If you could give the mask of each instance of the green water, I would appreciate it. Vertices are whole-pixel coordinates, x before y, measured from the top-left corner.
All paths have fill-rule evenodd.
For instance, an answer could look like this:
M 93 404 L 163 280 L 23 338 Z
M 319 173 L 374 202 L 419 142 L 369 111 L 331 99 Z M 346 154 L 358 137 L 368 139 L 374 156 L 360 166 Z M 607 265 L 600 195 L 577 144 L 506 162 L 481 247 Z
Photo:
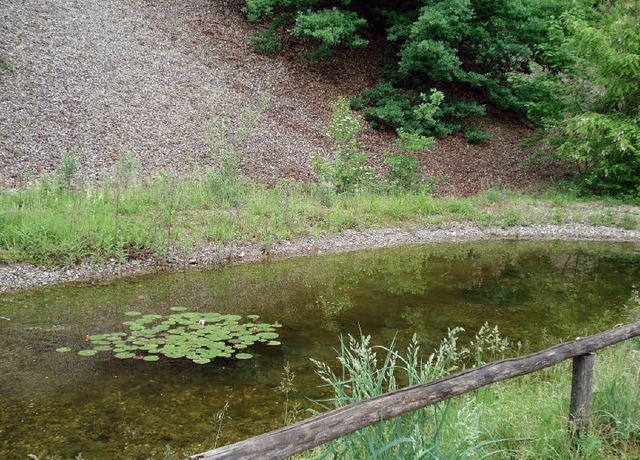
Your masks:
M 77 285 L 34 290 L 0 296 L 0 316 L 10 317 L 11 321 L 0 320 L 0 459 L 20 459 L 31 453 L 43 458 L 68 459 L 82 453 L 84 459 L 162 459 L 167 448 L 180 455 L 210 449 L 216 441 L 216 414 L 229 404 L 217 441 L 219 446 L 282 426 L 284 394 L 278 390 L 286 361 L 295 373 L 293 401 L 304 408 L 313 405 L 306 399 L 322 396 L 309 357 L 334 363 L 339 334 L 372 334 L 374 343 L 387 345 L 395 335 L 403 343 L 416 333 L 429 352 L 452 326 L 463 326 L 471 336 L 486 321 L 498 325 L 502 333 L 529 351 L 625 322 L 625 306 L 640 278 L 640 246 L 632 244 L 485 242 L 472 244 L 443 244 L 263 263 L 208 271 L 156 275 L 123 279 L 99 285 Z M 185 306 L 191 310 L 260 315 L 263 321 L 282 323 L 282 346 L 260 348 L 253 360 L 238 362 L 226 361 L 203 366 L 167 359 L 156 363 L 117 360 L 104 353 L 88 358 L 53 351 L 65 345 L 81 350 L 84 335 L 122 330 L 125 311 L 167 314 L 171 306 Z

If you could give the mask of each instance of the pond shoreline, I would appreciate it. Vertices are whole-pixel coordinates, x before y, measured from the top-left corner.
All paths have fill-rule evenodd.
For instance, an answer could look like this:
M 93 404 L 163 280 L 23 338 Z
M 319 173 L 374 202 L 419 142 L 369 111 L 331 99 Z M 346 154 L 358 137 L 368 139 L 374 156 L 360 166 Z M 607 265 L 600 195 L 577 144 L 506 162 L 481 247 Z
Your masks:
M 494 227 L 481 227 L 468 223 L 455 223 L 439 228 L 386 229 L 364 231 L 348 230 L 340 234 L 333 234 L 272 243 L 258 242 L 243 242 L 224 246 L 212 244 L 194 250 L 188 253 L 173 249 L 166 260 L 160 261 L 155 259 L 137 260 L 120 263 L 113 259 L 106 263 L 84 262 L 74 267 L 41 267 L 23 263 L 0 265 L 0 293 L 5 293 L 58 284 L 77 282 L 88 283 L 99 283 L 118 278 L 167 271 L 175 271 L 212 268 L 262 261 L 382 248 L 405 245 L 452 242 L 466 242 L 486 240 L 543 240 L 640 242 L 640 231 L 580 224 L 560 225 L 536 225 L 506 228 Z

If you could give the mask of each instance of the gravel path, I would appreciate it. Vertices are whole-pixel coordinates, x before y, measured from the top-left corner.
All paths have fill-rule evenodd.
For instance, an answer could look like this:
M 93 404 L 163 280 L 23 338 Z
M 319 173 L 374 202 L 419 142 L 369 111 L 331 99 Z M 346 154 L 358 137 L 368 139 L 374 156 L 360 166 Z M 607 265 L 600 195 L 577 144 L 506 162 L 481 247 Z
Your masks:
M 503 229 L 498 227 L 480 228 L 470 224 L 454 224 L 444 229 L 420 228 L 411 231 L 391 229 L 363 232 L 350 230 L 342 234 L 275 243 L 265 255 L 260 243 L 225 247 L 210 245 L 185 256 L 177 251 L 169 257 L 167 264 L 159 265 L 153 261 L 134 261 L 123 264 L 112 263 L 100 265 L 84 264 L 70 268 L 47 269 L 24 264 L 0 266 L 0 293 L 68 282 L 101 282 L 123 276 L 131 276 L 163 270 L 180 270 L 221 267 L 225 265 L 247 263 L 267 259 L 272 260 L 300 256 L 318 256 L 324 254 L 390 247 L 411 244 L 423 244 L 443 242 L 463 242 L 502 239 L 547 240 L 614 241 L 636 243 L 640 253 L 640 231 L 608 227 L 599 227 L 582 224 L 566 225 L 536 225 Z

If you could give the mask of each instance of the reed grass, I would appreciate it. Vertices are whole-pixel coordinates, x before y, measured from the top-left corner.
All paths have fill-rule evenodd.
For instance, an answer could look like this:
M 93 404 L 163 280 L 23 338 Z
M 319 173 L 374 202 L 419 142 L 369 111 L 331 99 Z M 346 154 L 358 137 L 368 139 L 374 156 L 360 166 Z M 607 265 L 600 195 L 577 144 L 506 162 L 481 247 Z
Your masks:
M 640 339 L 635 339 L 598 352 L 595 374 L 590 433 L 574 444 L 569 434 L 568 413 L 571 378 L 570 362 L 566 362 L 533 374 L 498 383 L 426 408 L 363 429 L 306 453 L 298 458 L 369 459 L 473 459 L 489 458 L 512 459 L 640 459 Z M 329 365 L 316 361 L 317 371 L 330 396 L 320 403 L 324 409 L 333 409 L 401 387 L 430 381 L 471 365 L 477 365 L 500 358 L 513 350 L 497 329 L 485 325 L 467 347 L 460 346 L 458 338 L 461 328 L 453 329 L 428 358 L 420 359 L 420 348 L 415 337 L 405 351 L 399 351 L 394 343 L 387 347 L 372 345 L 370 336 L 362 336 L 357 339 L 351 336 L 341 340 L 338 370 L 334 372 Z
M 143 257 L 162 259 L 175 248 L 196 248 L 212 243 L 223 245 L 241 242 L 269 242 L 341 232 L 350 229 L 364 230 L 390 227 L 445 226 L 455 222 L 471 222 L 481 226 L 500 226 L 504 228 L 542 223 L 588 222 L 631 229 L 638 227 L 637 211 L 612 207 L 598 211 L 598 204 L 567 197 L 560 199 L 557 191 L 551 196 L 526 194 L 494 188 L 480 195 L 464 198 L 449 197 L 435 198 L 426 190 L 410 192 L 369 187 L 352 193 L 338 193 L 319 184 L 282 180 L 270 185 L 252 182 L 233 172 L 204 171 L 181 177 L 158 176 L 149 180 L 137 179 L 131 167 L 119 167 L 116 177 L 92 187 L 74 187 L 69 167 L 50 177 L 45 177 L 17 190 L 0 190 L 0 262 L 27 262 L 44 265 L 72 265 L 88 259 L 98 262 L 110 260 L 121 261 Z

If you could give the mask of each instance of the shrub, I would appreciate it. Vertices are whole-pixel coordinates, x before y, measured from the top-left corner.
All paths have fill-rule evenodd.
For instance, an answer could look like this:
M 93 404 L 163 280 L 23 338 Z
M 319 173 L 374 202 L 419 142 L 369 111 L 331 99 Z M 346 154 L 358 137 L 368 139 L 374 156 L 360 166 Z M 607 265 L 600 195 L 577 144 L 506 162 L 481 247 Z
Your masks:
M 479 144 L 486 140 L 490 140 L 494 137 L 487 133 L 481 131 L 474 127 L 466 127 L 462 132 L 464 139 L 473 144 Z
M 274 57 L 281 46 L 281 42 L 273 27 L 259 30 L 254 36 L 249 39 L 255 53 L 263 54 L 269 57 Z
M 552 139 L 560 156 L 573 162 L 576 167 L 578 184 L 587 192 L 615 196 L 629 196 L 637 199 L 640 193 L 640 3 L 621 1 L 610 2 L 585 12 L 565 16 L 568 37 L 565 43 L 575 54 L 583 78 L 566 82 L 575 88 L 576 98 L 565 112 L 562 120 L 551 127 L 556 136 Z M 582 18 L 590 16 L 596 17 L 591 22 Z
M 330 56 L 332 49 L 339 46 L 364 47 L 368 42 L 365 33 L 386 35 L 387 66 L 380 84 L 361 98 L 354 106 L 365 110 L 365 117 L 375 125 L 383 125 L 443 137 L 463 128 L 459 121 L 471 115 L 484 115 L 483 105 L 462 96 L 458 100 L 452 96 L 472 93 L 500 108 L 512 110 L 524 115 L 529 113 L 524 104 L 529 100 L 526 92 L 515 90 L 513 75 L 531 74 L 531 62 L 553 70 L 568 68 L 573 64 L 571 53 L 563 52 L 554 44 L 563 42 L 562 14 L 575 6 L 574 0 L 442 0 L 427 2 L 413 0 L 396 3 L 380 0 L 372 0 L 364 9 L 361 3 L 348 0 L 329 2 L 318 0 L 246 0 L 245 10 L 249 21 L 274 20 L 270 25 L 296 36 L 310 37 L 318 42 L 318 47 L 309 56 L 314 59 Z M 448 96 L 433 117 L 435 123 L 430 127 L 413 109 L 425 102 L 420 94 L 429 94 L 434 87 Z M 269 53 L 276 48 L 262 35 L 258 47 Z M 545 94 L 545 103 L 554 98 L 552 94 Z
M 314 163 L 314 170 L 323 181 L 327 183 L 339 193 L 355 191 L 359 186 L 366 184 L 372 176 L 372 170 L 365 165 L 367 158 L 356 136 L 363 130 L 361 118 L 350 111 L 348 100 L 341 98 L 333 104 L 331 117 L 325 129 L 325 135 L 331 143 L 331 156 L 327 159 L 317 157 Z
M 345 45 L 353 47 L 363 47 L 367 45 L 368 41 L 358 35 L 357 30 L 367 25 L 367 21 L 359 17 L 356 13 L 347 11 L 340 10 L 335 7 L 334 8 L 317 11 L 308 10 L 304 12 L 299 12 L 296 17 L 295 25 L 291 31 L 294 35 L 311 37 L 319 42 L 318 48 L 309 54 L 309 58 L 314 60 L 331 56 L 331 48 L 340 45 Z
M 397 152 L 388 152 L 381 161 L 389 166 L 386 176 L 387 180 L 395 187 L 405 190 L 415 190 L 425 186 L 431 186 L 424 175 L 419 172 L 420 166 L 420 162 L 410 153 L 429 149 L 435 142 L 433 138 L 414 133 L 409 133 L 400 128 L 397 131 L 399 137 L 395 144 Z
M 383 126 L 400 128 L 407 132 L 414 132 L 424 136 L 445 137 L 462 128 L 461 120 L 469 116 L 477 116 L 484 115 L 485 109 L 481 105 L 451 98 L 447 99 L 442 91 L 431 89 L 428 94 L 411 91 L 397 90 L 390 82 L 381 82 L 374 89 L 365 91 L 361 98 L 352 98 L 352 106 L 356 109 L 363 109 L 364 116 L 370 121 L 373 127 Z

